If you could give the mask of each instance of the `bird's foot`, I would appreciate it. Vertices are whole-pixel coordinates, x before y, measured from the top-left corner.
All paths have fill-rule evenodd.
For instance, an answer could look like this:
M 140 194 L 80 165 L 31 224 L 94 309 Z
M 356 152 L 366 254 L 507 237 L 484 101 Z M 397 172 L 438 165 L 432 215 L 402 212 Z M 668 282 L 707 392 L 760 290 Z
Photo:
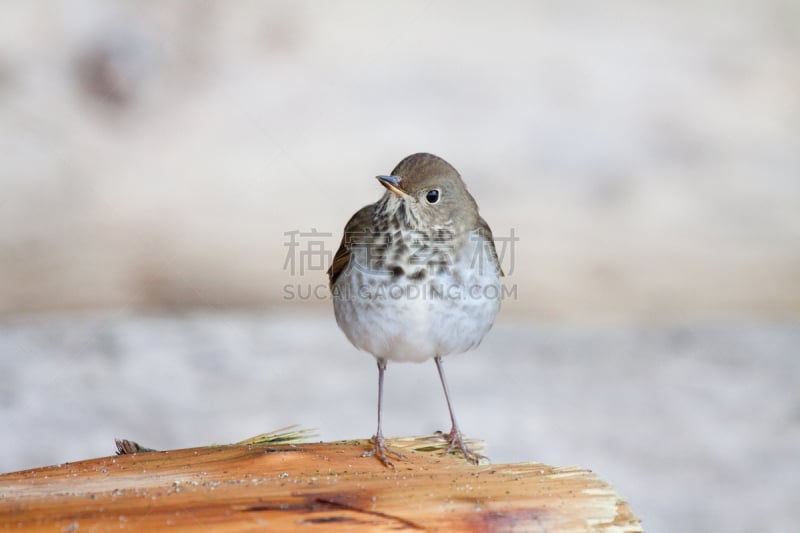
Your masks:
M 405 459 L 406 456 L 390 448 L 386 445 L 385 438 L 381 435 L 376 435 L 372 437 L 371 442 L 373 445 L 373 449 L 363 453 L 361 457 L 369 457 L 374 456 L 380 460 L 386 467 L 394 468 L 394 466 L 387 456 L 392 456 L 396 459 Z
M 450 444 L 443 455 L 447 455 L 457 449 L 460 451 L 466 460 L 476 465 L 480 462 L 481 459 L 488 459 L 487 457 L 472 450 L 467 446 L 460 431 L 457 427 L 453 427 L 447 435 L 440 430 L 435 433 L 443 438 Z

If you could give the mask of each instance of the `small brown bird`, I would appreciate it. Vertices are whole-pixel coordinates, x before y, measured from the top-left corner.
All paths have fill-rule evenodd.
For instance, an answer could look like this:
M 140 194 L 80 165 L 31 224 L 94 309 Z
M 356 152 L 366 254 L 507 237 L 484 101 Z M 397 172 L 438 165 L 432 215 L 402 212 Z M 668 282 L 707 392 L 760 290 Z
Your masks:
M 490 227 L 479 215 L 477 204 L 466 188 L 458 172 L 448 163 L 435 155 L 420 152 L 404 158 L 389 175 L 377 175 L 378 181 L 387 189 L 379 201 L 361 208 L 347 223 L 341 244 L 328 271 L 337 323 L 354 346 L 370 353 L 378 360 L 378 427 L 372 441 L 375 448 L 364 455 L 374 455 L 388 466 L 393 466 L 387 456 L 404 457 L 387 447 L 382 430 L 381 417 L 384 373 L 389 360 L 421 362 L 434 358 L 447 401 L 452 427 L 445 437 L 449 443 L 446 454 L 458 448 L 467 460 L 476 463 L 482 457 L 466 446 L 454 414 L 442 365 L 443 356 L 476 348 L 491 327 L 501 303 L 500 267 Z

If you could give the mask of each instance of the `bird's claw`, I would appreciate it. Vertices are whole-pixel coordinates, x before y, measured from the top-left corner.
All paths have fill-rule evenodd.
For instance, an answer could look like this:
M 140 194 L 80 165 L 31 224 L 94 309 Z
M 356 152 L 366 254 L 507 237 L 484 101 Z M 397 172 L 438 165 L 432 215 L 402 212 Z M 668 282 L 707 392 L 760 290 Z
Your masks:
M 447 455 L 458 449 L 462 454 L 466 460 L 476 465 L 480 462 L 481 459 L 488 459 L 487 457 L 472 450 L 467 446 L 460 431 L 455 427 L 453 427 L 450 432 L 446 434 L 440 430 L 435 433 L 445 439 L 449 444 L 444 454 Z
M 373 449 L 363 452 L 361 457 L 369 457 L 374 456 L 380 460 L 385 466 L 394 469 L 394 466 L 387 456 L 388 455 L 392 456 L 396 459 L 406 459 L 405 455 L 390 448 L 386 445 L 385 438 L 381 435 L 374 435 L 370 441 L 373 445 Z

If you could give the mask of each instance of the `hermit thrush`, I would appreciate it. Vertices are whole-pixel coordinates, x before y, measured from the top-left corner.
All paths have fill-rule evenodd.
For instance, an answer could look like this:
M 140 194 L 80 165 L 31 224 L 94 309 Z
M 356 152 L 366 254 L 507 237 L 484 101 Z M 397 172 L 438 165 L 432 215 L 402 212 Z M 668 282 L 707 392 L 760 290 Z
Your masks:
M 372 441 L 375 447 L 364 455 L 376 455 L 386 466 L 393 466 L 386 455 L 403 456 L 387 447 L 382 431 L 381 416 L 384 371 L 389 360 L 420 362 L 434 358 L 448 405 L 452 427 L 445 437 L 449 443 L 446 454 L 458 448 L 467 460 L 476 463 L 482 457 L 466 446 L 455 418 L 442 365 L 442 356 L 468 351 L 477 346 L 491 327 L 500 306 L 501 291 L 499 278 L 502 274 L 489 226 L 479 215 L 477 205 L 458 173 L 450 164 L 435 155 L 419 153 L 404 158 L 390 174 L 376 177 L 387 190 L 377 202 L 363 207 L 347 222 L 341 244 L 328 271 L 337 323 L 354 346 L 370 353 L 378 360 L 378 427 Z

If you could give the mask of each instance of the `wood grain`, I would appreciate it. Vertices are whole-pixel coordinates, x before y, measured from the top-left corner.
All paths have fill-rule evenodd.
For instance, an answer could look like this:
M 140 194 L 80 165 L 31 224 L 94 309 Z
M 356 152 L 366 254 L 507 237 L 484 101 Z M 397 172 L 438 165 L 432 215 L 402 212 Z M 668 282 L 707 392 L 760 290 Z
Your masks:
M 442 456 L 440 452 L 406 451 L 407 459 L 396 462 L 396 470 L 388 469 L 375 459 L 360 456 L 369 447 L 367 440 L 327 443 L 229 445 L 112 456 L 0 475 L 0 527 L 26 531 L 104 531 L 108 530 L 233 532 L 269 529 L 275 531 L 375 531 L 418 530 L 441 531 L 537 531 L 560 532 L 583 531 L 639 532 L 641 525 L 628 506 L 607 483 L 590 471 L 576 467 L 554 467 L 536 463 L 471 465 L 458 456 Z

